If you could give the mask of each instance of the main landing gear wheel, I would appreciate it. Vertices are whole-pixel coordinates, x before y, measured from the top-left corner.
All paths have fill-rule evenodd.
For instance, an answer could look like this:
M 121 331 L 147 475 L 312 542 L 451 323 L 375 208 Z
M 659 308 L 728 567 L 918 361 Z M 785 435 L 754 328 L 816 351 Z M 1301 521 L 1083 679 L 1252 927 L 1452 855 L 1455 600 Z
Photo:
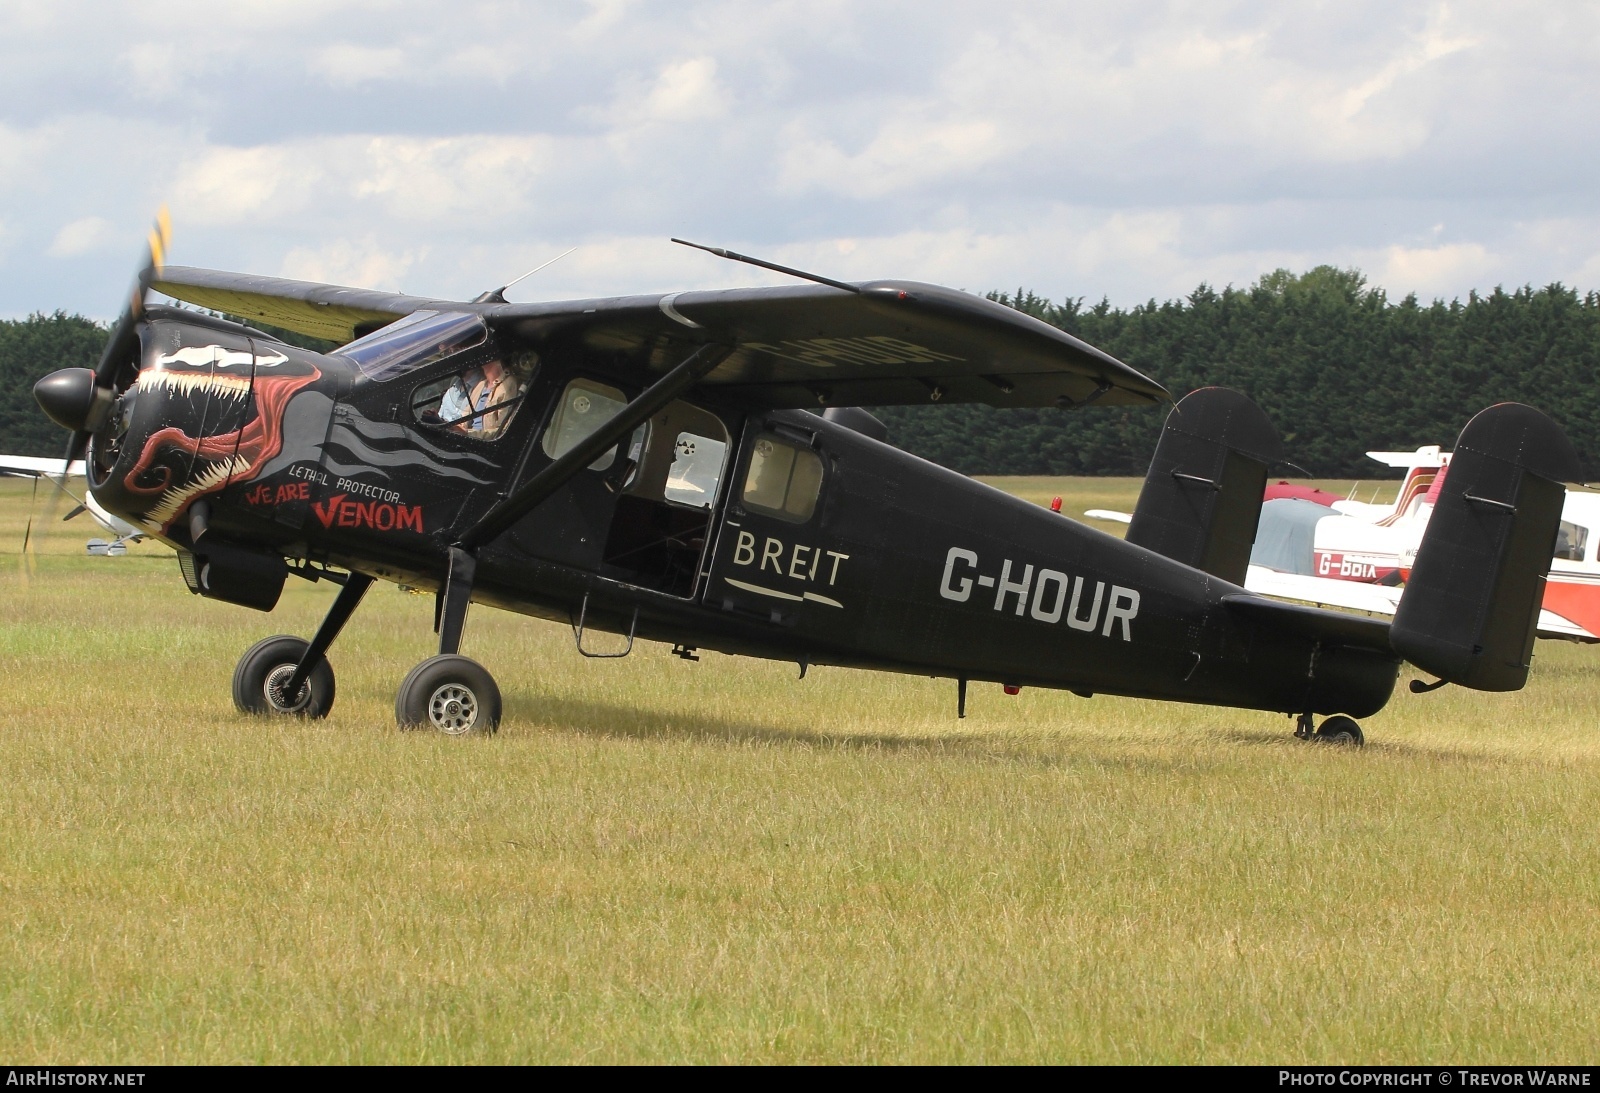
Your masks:
M 450 735 L 489 734 L 496 731 L 501 715 L 501 697 L 497 685 L 487 670 L 469 658 L 458 655 L 439 655 L 424 661 L 411 671 L 400 686 L 396 702 L 396 719 L 402 729 L 431 729 Z
M 1364 734 L 1356 721 L 1345 715 L 1335 715 L 1325 720 L 1315 733 L 1315 739 L 1321 742 L 1358 747 L 1364 746 Z
M 287 695 L 286 688 L 301 657 L 310 643 L 298 637 L 281 635 L 264 639 L 248 649 L 237 664 L 232 683 L 233 698 L 238 711 L 249 714 L 325 718 L 333 707 L 335 696 L 335 675 L 325 656 L 320 658 L 295 696 Z

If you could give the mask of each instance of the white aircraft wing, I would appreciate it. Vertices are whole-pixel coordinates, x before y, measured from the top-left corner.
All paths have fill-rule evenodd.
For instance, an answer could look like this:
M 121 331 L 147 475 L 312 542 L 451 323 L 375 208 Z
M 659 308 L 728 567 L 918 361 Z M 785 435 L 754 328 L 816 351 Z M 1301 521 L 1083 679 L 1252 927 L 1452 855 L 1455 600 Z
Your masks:
M 1365 453 L 1370 459 L 1393 468 L 1406 469 L 1416 466 L 1427 467 L 1437 467 L 1446 462 L 1446 458 L 1442 456 L 1440 446 L 1423 446 L 1415 451 L 1407 452 L 1381 451 L 1369 451 Z
M 1263 566 L 1249 565 L 1245 585 L 1247 590 L 1264 595 L 1325 606 L 1339 607 L 1392 616 L 1396 611 L 1403 588 L 1279 572 Z
M 61 458 L 0 455 L 0 474 L 6 474 L 38 477 L 39 476 L 61 477 L 64 462 Z M 85 475 L 85 461 L 77 460 L 66 466 L 66 474 L 70 477 L 81 477 Z
M 1328 607 L 1338 607 L 1391 616 L 1396 612 L 1404 588 L 1278 572 L 1262 566 L 1250 565 L 1245 584 L 1247 590 L 1268 596 Z M 1580 626 L 1547 609 L 1541 609 L 1536 634 L 1543 638 L 1561 638 L 1593 641 L 1593 636 Z
M 146 537 L 144 532 L 106 510 L 87 492 L 81 497 L 62 486 L 63 492 L 81 505 L 83 510 L 103 528 L 116 537 L 117 543 L 136 542 Z M 46 477 L 61 482 L 64 461 L 59 458 L 0 455 L 0 476 L 13 476 Z M 77 460 L 66 466 L 66 477 L 85 477 L 85 461 Z M 63 519 L 70 519 L 78 513 L 75 509 Z

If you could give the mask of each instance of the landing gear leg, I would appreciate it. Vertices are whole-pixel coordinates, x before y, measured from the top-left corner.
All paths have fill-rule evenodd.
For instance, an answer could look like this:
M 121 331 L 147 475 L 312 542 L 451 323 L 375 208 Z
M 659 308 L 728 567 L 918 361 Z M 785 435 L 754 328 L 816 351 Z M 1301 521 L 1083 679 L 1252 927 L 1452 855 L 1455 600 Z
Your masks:
M 1310 739 L 1315 735 L 1314 728 L 1314 719 L 1312 713 L 1306 712 L 1298 716 L 1294 735 L 1297 739 L 1306 740 Z
M 311 642 L 291 636 L 278 636 L 262 640 L 245 653 L 236 668 L 232 688 L 236 708 L 245 713 L 291 715 L 313 718 L 325 717 L 332 710 L 335 694 L 335 676 L 325 654 L 363 598 L 374 578 L 352 572 Z
M 421 663 L 408 674 L 397 692 L 396 719 L 401 728 L 430 728 L 449 735 L 488 734 L 496 731 L 501 715 L 501 696 L 491 675 L 480 664 L 458 654 L 475 576 L 475 557 L 459 547 L 451 548 L 449 573 L 437 601 L 436 629 L 439 635 L 439 654 Z
M 475 575 L 476 558 L 460 547 L 453 547 L 450 552 L 449 568 L 445 586 L 440 592 L 437 603 L 435 629 L 440 641 L 439 655 L 453 655 L 458 653 L 462 637 Z

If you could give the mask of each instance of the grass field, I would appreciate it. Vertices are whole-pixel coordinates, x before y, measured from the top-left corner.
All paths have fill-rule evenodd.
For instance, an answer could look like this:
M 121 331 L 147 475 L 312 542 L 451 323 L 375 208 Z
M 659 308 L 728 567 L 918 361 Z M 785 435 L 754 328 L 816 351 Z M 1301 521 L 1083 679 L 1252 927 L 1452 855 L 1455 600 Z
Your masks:
M 18 554 L 28 488 L 0 482 L 0 756 L 0 1061 L 27 1062 L 901 1061 L 906 1062 L 1594 1062 L 1600 1054 L 1600 650 L 1541 642 L 1531 686 L 1516 695 L 1398 693 L 1359 751 L 1299 744 L 1273 715 L 981 687 L 957 723 L 951 682 L 771 664 L 710 655 L 692 665 L 645 645 L 626 661 L 583 661 L 563 628 L 479 609 L 465 647 L 501 681 L 508 715 L 497 738 L 457 740 L 393 729 L 394 687 L 430 649 L 431 602 L 379 585 L 333 652 L 339 703 L 326 723 L 260 722 L 234 714 L 227 687 L 237 654 L 265 633 L 312 631 L 332 591 L 292 580 L 275 618 L 190 597 L 163 549 L 87 560 L 82 520 L 56 532 L 26 582 Z M 1067 509 L 1132 506 L 1133 481 L 1006 480 L 1033 500 L 1063 493 Z

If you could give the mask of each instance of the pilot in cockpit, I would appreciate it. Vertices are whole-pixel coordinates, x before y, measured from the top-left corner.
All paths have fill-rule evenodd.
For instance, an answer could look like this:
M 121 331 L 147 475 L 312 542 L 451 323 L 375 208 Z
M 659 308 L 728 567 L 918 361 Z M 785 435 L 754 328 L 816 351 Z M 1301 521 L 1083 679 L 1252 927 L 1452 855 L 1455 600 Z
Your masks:
M 515 355 L 508 361 L 496 358 L 465 368 L 455 376 L 444 377 L 419 389 L 413 403 L 416 419 L 424 424 L 446 428 L 477 440 L 495 440 L 502 434 L 513 418 L 524 394 L 536 356 L 526 352 Z
M 475 421 L 469 419 L 471 402 L 470 393 L 482 380 L 482 372 L 475 368 L 458 376 L 445 392 L 438 407 L 437 418 L 439 422 L 462 431 L 471 431 Z
M 500 433 L 510 416 L 510 403 L 520 393 L 520 384 L 517 377 L 498 359 L 492 359 L 483 365 L 481 378 L 471 387 L 469 398 L 470 411 L 476 415 L 466 424 L 467 431 L 486 439 L 491 439 Z

